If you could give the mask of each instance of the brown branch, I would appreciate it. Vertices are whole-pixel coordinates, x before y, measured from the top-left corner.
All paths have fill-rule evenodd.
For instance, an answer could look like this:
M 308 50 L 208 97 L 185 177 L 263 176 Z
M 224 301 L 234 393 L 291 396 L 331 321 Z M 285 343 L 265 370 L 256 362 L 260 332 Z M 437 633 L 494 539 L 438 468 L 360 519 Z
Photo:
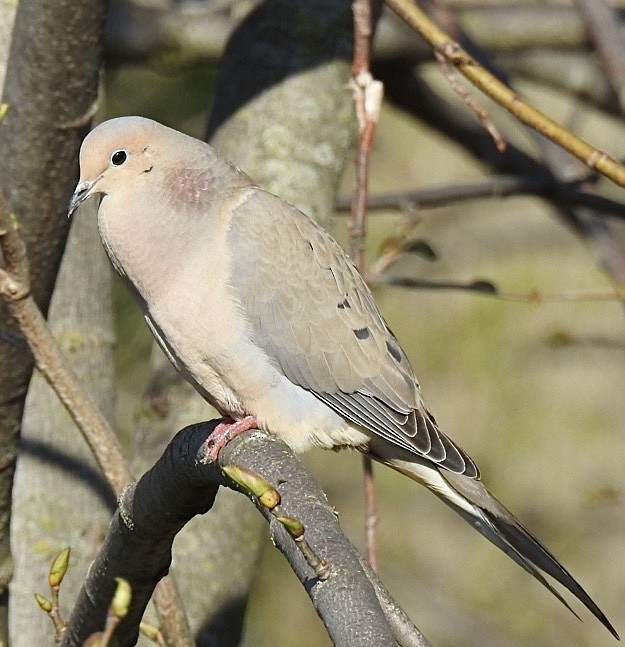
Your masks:
M 0 269 L 0 291 L 28 344 L 35 359 L 36 366 L 64 404 L 83 435 L 102 471 L 116 494 L 132 479 L 127 467 L 116 435 L 89 396 L 84 392 L 80 383 L 53 338 L 41 313 L 31 296 L 25 247 L 17 232 L 17 220 L 8 214 L 4 200 L 0 197 L 0 244 L 5 260 L 5 267 Z
M 625 290 L 591 291 L 573 291 L 547 294 L 534 289 L 528 292 L 515 292 L 501 291 L 493 281 L 482 279 L 464 283 L 451 281 L 447 282 L 441 282 L 393 276 L 380 275 L 375 277 L 375 283 L 417 289 L 444 291 L 461 291 L 483 296 L 492 297 L 504 301 L 530 304 L 535 306 L 548 303 L 575 302 L 589 302 L 620 301 L 625 298 Z
M 370 45 L 372 34 L 371 0 L 354 0 L 352 6 L 354 17 L 354 48 L 351 85 L 353 91 L 359 130 L 359 138 L 356 159 L 356 184 L 353 197 L 351 218 L 349 225 L 352 260 L 360 272 L 364 271 L 364 244 L 366 233 L 367 199 L 368 191 L 369 162 L 372 144 L 379 117 L 384 86 L 373 78 L 370 71 Z
M 491 119 L 487 111 L 469 92 L 465 85 L 461 82 L 457 73 L 449 64 L 445 57 L 438 52 L 435 52 L 435 56 L 441 68 L 443 74 L 454 91 L 463 101 L 476 115 L 483 128 L 490 136 L 499 152 L 502 153 L 506 150 L 507 143 Z
M 6 265 L 0 269 L 0 293 L 6 302 L 10 313 L 19 327 L 33 355 L 38 369 L 55 392 L 76 424 L 113 491 L 118 495 L 132 478 L 116 435 L 89 395 L 84 390 L 51 333 L 41 312 L 30 294 L 29 274 L 25 246 L 18 234 L 17 218 L 7 212 L 3 197 L 0 193 L 0 246 Z M 184 647 L 192 638 L 172 579 L 168 578 L 161 582 L 155 593 L 155 602 L 163 627 L 163 632 L 168 636 L 169 644 Z
M 553 141 L 576 157 L 591 169 L 596 170 L 620 186 L 625 187 L 625 167 L 604 152 L 578 137 L 527 102 L 516 92 L 500 81 L 483 67 L 446 33 L 435 25 L 411 0 L 385 0 L 386 4 L 427 41 L 435 51 L 441 54 L 477 87 L 522 122 Z
M 589 35 L 596 48 L 599 59 L 606 76 L 617 98 L 622 111 L 625 111 L 625 51 L 619 17 L 616 11 L 604 0 L 576 0 L 577 7 L 582 17 Z
M 374 80 L 370 72 L 371 44 L 373 29 L 371 0 L 354 0 L 352 4 L 354 19 L 354 47 L 351 82 L 359 128 L 359 139 L 355 162 L 356 168 L 356 181 L 352 201 L 351 215 L 348 226 L 350 237 L 352 260 L 360 272 L 364 273 L 365 266 L 364 251 L 366 229 L 369 165 L 371 150 L 380 112 L 383 93 L 383 87 L 380 81 Z M 377 531 L 378 517 L 376 493 L 372 461 L 367 455 L 362 456 L 365 509 L 365 531 L 368 559 L 374 571 L 378 571 L 377 542 Z
M 580 181 L 563 182 L 547 177 L 500 175 L 471 182 L 429 187 L 412 190 L 370 195 L 368 201 L 368 210 L 382 210 L 387 209 L 404 210 L 438 208 L 463 201 L 493 197 L 501 198 L 518 195 L 538 195 L 571 206 L 587 206 L 606 217 L 625 219 L 625 204 L 602 196 L 579 189 Z M 336 206 L 337 211 L 349 211 L 352 198 L 344 196 L 337 199 Z

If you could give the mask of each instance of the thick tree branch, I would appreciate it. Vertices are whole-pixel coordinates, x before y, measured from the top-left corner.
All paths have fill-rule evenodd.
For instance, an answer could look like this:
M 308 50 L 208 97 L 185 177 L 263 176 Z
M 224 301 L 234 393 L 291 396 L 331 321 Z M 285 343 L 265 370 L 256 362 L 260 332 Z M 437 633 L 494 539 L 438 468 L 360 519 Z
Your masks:
M 231 441 L 222 451 L 218 463 L 205 463 L 205 441 L 217 422 L 191 425 L 179 432 L 156 464 L 136 483 L 125 489 L 120 499 L 120 507 L 111 524 L 108 535 L 76 603 L 62 647 L 79 646 L 92 633 L 101 629 L 114 586 L 114 577 L 124 577 L 132 584 L 133 598 L 130 614 L 120 625 L 116 638 L 120 645 L 131 645 L 136 638 L 140 619 L 152 589 L 169 567 L 172 543 L 177 533 L 194 515 L 207 513 L 212 507 L 219 485 L 239 488 L 226 478 L 220 468 L 229 465 L 247 469 L 266 478 L 281 493 L 280 512 L 301 521 L 305 529 L 305 537 L 314 553 L 328 562 L 329 577 L 324 580 L 317 578 L 295 542 L 273 513 L 252 496 L 253 501 L 269 523 L 273 541 L 285 555 L 309 594 L 335 645 L 385 645 L 428 646 L 427 642 L 398 609 L 379 583 L 365 573 L 357 552 L 341 532 L 334 512 L 323 493 L 315 484 L 294 455 L 280 440 L 258 431 L 248 432 Z M 385 615 L 392 617 L 391 629 Z M 384 612 L 377 599 L 383 600 Z

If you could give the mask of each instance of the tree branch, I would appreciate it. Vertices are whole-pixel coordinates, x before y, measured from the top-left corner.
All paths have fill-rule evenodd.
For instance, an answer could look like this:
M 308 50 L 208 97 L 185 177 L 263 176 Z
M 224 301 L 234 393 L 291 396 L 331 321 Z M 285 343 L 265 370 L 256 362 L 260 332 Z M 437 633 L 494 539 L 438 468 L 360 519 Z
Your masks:
M 585 26 L 595 47 L 604 72 L 617 98 L 621 110 L 625 112 L 625 47 L 623 43 L 622 33 L 617 12 L 604 0 L 576 0 L 577 7 L 584 20 Z
M 437 208 L 463 201 L 493 197 L 501 198 L 517 195 L 537 195 L 568 206 L 584 206 L 592 208 L 600 215 L 610 218 L 625 219 L 625 204 L 580 188 L 580 181 L 560 181 L 554 178 L 537 176 L 509 175 L 499 175 L 469 182 L 427 187 L 411 190 L 369 195 L 367 207 L 371 210 L 395 209 L 396 210 Z M 336 207 L 337 211 L 349 211 L 351 206 L 351 197 L 341 197 L 337 198 Z
M 25 247 L 18 234 L 15 219 L 10 217 L 0 192 L 0 247 L 5 258 L 5 267 L 0 269 L 0 292 L 27 342 L 35 359 L 35 364 L 65 406 L 91 450 L 93 455 L 114 492 L 119 493 L 132 478 L 116 435 L 105 418 L 81 384 L 53 337 L 40 311 L 30 293 L 30 282 Z M 187 641 L 188 627 L 185 622 L 181 622 L 183 616 L 173 582 L 168 579 L 159 586 L 156 596 L 156 602 L 160 616 L 165 625 L 164 633 L 172 640 L 172 645 L 177 640 Z M 163 603 L 159 602 L 162 595 Z
M 220 468 L 230 464 L 261 475 L 280 492 L 280 512 L 303 522 L 305 537 L 315 554 L 327 560 L 329 577 L 323 581 L 317 577 L 292 538 L 272 512 L 253 496 L 251 498 L 270 525 L 272 540 L 284 554 L 307 591 L 335 645 L 399 645 L 425 647 L 429 644 L 398 609 L 382 586 L 363 570 L 358 553 L 341 532 L 334 512 L 321 491 L 289 448 L 277 439 L 259 431 L 248 432 L 234 439 L 222 450 L 217 463 L 205 463 L 205 441 L 218 422 L 212 421 L 189 426 L 179 432 L 154 466 L 136 483 L 125 489 L 103 546 L 84 585 L 72 614 L 62 647 L 78 647 L 92 633 L 101 629 L 115 584 L 114 577 L 124 577 L 132 585 L 133 599 L 129 614 L 119 627 L 116 639 L 120 645 L 132 645 L 137 636 L 139 622 L 152 589 L 169 567 L 173 540 L 184 524 L 197 514 L 204 514 L 212 508 L 219 485 L 241 489 L 226 478 Z M 384 612 L 377 599 L 384 600 Z M 391 628 L 385 616 L 392 617 Z
M 79 381 L 53 338 L 41 313 L 30 294 L 29 273 L 25 247 L 17 232 L 16 224 L 8 214 L 3 200 L 0 195 L 0 247 L 5 259 L 5 267 L 0 269 L 0 292 L 26 340 L 35 359 L 36 366 L 63 402 L 83 435 L 99 465 L 115 493 L 131 480 L 130 472 L 126 466 L 117 437 L 93 401 L 84 391 Z
M 370 156 L 380 113 L 383 95 L 383 86 L 381 82 L 374 79 L 370 71 L 371 45 L 376 20 L 372 14 L 378 14 L 380 8 L 377 4 L 373 8 L 371 0 L 353 0 L 352 9 L 354 16 L 354 50 L 350 83 L 353 93 L 359 129 L 359 136 L 355 162 L 356 176 L 351 208 L 351 215 L 348 225 L 350 237 L 350 255 L 359 272 L 365 274 L 365 262 L 364 251 L 366 232 L 369 170 Z M 362 458 L 365 507 L 365 526 L 368 560 L 373 570 L 378 572 L 377 538 L 378 510 L 372 459 L 364 454 Z
M 598 171 L 617 184 L 625 187 L 625 167 L 604 152 L 578 137 L 527 102 L 520 95 L 489 72 L 444 32 L 440 29 L 410 0 L 385 0 L 388 5 L 432 46 L 435 52 L 442 54 L 446 60 L 483 92 L 522 122 L 556 143 L 580 160 L 591 169 Z

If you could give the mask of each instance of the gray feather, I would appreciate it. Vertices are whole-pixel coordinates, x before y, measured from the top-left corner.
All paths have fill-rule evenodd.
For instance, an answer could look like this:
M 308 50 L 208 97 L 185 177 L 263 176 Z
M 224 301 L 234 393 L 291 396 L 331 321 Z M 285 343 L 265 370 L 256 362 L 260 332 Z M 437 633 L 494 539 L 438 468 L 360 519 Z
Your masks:
M 233 255 L 232 284 L 250 326 L 253 339 L 292 382 L 306 389 L 349 420 L 414 454 L 427 458 L 446 469 L 479 479 L 479 471 L 472 458 L 439 430 L 433 417 L 425 410 L 417 381 L 407 358 L 381 316 L 366 284 L 335 240 L 308 217 L 274 196 L 258 189 L 253 197 L 236 208 L 232 216 L 229 234 L 229 247 L 238 252 Z

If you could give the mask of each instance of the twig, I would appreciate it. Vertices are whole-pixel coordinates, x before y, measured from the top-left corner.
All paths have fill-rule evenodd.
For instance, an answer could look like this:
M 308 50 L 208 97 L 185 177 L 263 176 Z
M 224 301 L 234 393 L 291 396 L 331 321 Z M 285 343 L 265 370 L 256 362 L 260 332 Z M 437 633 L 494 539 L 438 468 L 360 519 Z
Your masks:
M 351 254 L 353 262 L 361 272 L 364 268 L 364 259 L 363 255 L 366 226 L 369 162 L 372 144 L 379 117 L 383 92 L 382 82 L 374 80 L 370 71 L 370 44 L 372 33 L 371 0 L 354 0 L 352 6 L 354 17 L 354 50 L 351 85 L 353 92 L 359 128 L 359 139 L 356 160 L 356 184 L 353 197 L 351 218 L 349 226 L 351 241 Z
M 471 96 L 467 88 L 461 81 L 457 73 L 451 66 L 445 57 L 440 53 L 435 51 L 435 57 L 441 68 L 443 74 L 448 81 L 451 87 L 471 110 L 475 113 L 482 126 L 491 137 L 498 151 L 502 154 L 506 149 L 507 143 L 491 119 L 487 111 L 475 98 Z
M 521 96 L 490 73 L 442 30 L 435 25 L 411 0 L 385 0 L 386 4 L 429 43 L 435 51 L 441 54 L 477 87 L 521 121 L 553 141 L 579 159 L 590 168 L 599 172 L 620 186 L 625 187 L 625 167 L 604 152 L 578 137 L 527 102 Z
M 587 31 L 596 48 L 598 56 L 606 76 L 617 97 L 621 110 L 625 112 L 625 46 L 622 39 L 619 17 L 614 9 L 604 0 L 576 0 L 577 7 L 584 21 Z
M 581 183 L 577 180 L 569 182 L 561 182 L 553 178 L 509 175 L 500 175 L 471 182 L 429 187 L 413 190 L 370 195 L 368 199 L 368 210 L 396 209 L 400 210 L 433 208 L 442 207 L 462 201 L 494 197 L 505 197 L 517 195 L 537 195 L 546 197 L 566 204 L 589 207 L 607 217 L 625 219 L 625 204 L 578 188 Z M 336 210 L 341 211 L 349 211 L 352 198 L 340 197 L 336 203 Z
M 432 647 L 430 643 L 398 604 L 391 596 L 379 580 L 377 575 L 370 567 L 364 558 L 361 558 L 361 565 L 364 571 L 374 588 L 379 603 L 388 622 L 397 643 L 400 647 Z
M 453 38 L 492 72 L 502 79 L 501 71 L 485 63 L 486 53 L 476 42 L 469 38 L 459 22 L 456 16 L 442 0 L 418 0 L 419 6 Z M 494 142 L 498 152 L 503 153 L 506 149 L 507 143 L 491 119 L 487 111 L 469 91 L 465 84 L 461 81 L 458 74 L 441 54 L 435 51 L 435 57 L 441 67 L 442 73 L 447 79 L 451 87 L 476 115 L 482 126 Z
M 439 282 L 416 279 L 408 277 L 380 276 L 375 279 L 376 283 L 416 289 L 444 291 L 461 291 L 495 298 L 505 301 L 530 304 L 536 306 L 547 303 L 610 301 L 620 301 L 625 297 L 624 290 L 592 291 L 574 291 L 546 294 L 534 289 L 528 292 L 509 292 L 499 290 L 493 282 L 488 280 L 476 280 L 468 283 L 454 282 Z
M 351 258 L 358 269 L 362 274 L 365 268 L 364 253 L 366 229 L 369 162 L 372 144 L 379 117 L 383 92 L 382 83 L 373 79 L 370 70 L 370 47 L 373 30 L 371 0 L 354 0 L 352 4 L 354 19 L 354 48 L 351 85 L 353 92 L 359 128 L 359 139 L 356 157 L 356 185 L 354 190 L 349 228 L 351 245 Z M 365 506 L 365 530 L 368 559 L 374 571 L 378 570 L 376 530 L 378 517 L 376 496 L 372 460 L 364 454 L 362 459 Z

